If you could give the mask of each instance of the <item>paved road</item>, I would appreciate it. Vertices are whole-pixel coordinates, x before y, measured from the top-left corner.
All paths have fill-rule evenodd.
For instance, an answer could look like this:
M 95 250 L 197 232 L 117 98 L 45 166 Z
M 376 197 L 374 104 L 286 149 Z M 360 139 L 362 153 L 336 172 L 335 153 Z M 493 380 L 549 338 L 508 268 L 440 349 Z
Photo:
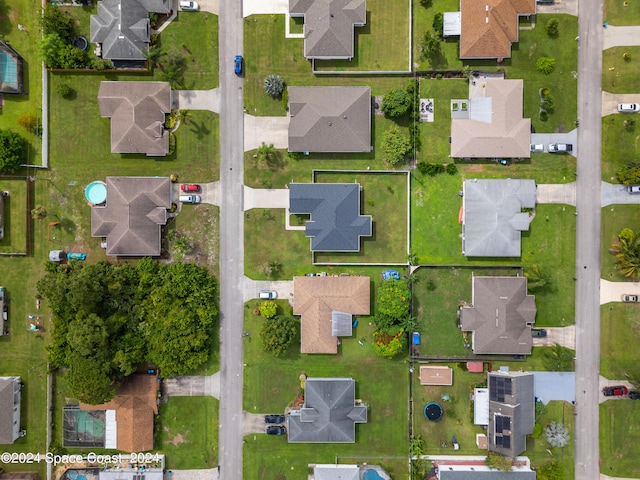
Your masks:
M 577 215 L 576 222 L 576 386 L 575 459 L 575 478 L 583 480 L 599 479 L 599 392 L 600 324 L 599 312 L 601 205 L 601 141 L 602 137 L 601 94 L 603 0 L 581 0 L 579 4 L 578 99 L 578 115 L 580 122 L 577 136 L 581 154 L 577 159 L 576 200 Z
M 234 55 L 243 54 L 243 33 L 242 2 L 235 0 L 220 0 L 219 17 L 220 122 L 220 282 L 220 317 L 221 321 L 220 352 L 221 393 L 219 415 L 219 451 L 220 477 L 226 480 L 241 480 L 243 471 L 242 464 L 242 434 L 243 348 L 242 339 L 244 310 L 242 300 L 244 272 L 243 160 L 244 148 L 243 79 L 234 74 L 233 65 Z

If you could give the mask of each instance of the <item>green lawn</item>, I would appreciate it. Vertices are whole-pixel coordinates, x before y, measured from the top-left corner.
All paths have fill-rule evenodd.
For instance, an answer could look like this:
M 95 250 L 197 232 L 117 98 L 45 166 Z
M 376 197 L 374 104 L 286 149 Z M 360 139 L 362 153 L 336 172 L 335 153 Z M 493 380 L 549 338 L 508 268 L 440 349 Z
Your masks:
M 603 52 L 602 81 L 602 89 L 611 93 L 638 93 L 637 71 L 640 67 L 639 59 L 640 57 L 640 47 L 636 46 L 634 47 L 616 47 L 608 49 Z M 628 53 L 632 56 L 628 61 L 623 58 L 623 53 Z
M 404 71 L 409 70 L 409 8 L 410 2 L 406 0 L 391 2 L 384 0 L 369 0 L 366 5 L 367 9 L 366 26 L 354 28 L 355 34 L 354 57 L 351 61 L 346 60 L 316 61 L 316 69 L 320 71 L 325 70 L 365 71 L 391 70 Z
M 624 122 L 629 120 L 638 121 L 626 115 L 618 114 L 603 116 L 602 123 L 602 180 L 611 183 L 619 183 L 617 179 L 617 170 L 631 161 L 637 162 L 640 158 L 640 150 L 638 146 L 638 132 L 640 132 L 640 125 L 634 125 L 625 126 Z
M 4 254 L 27 253 L 27 222 L 31 222 L 31 213 L 27 211 L 27 200 L 29 193 L 29 183 L 26 179 L 14 178 L 2 178 L 0 181 L 0 192 L 8 191 L 9 195 L 4 200 L 4 236 L 0 241 L 0 253 Z
M 438 12 L 452 12 L 460 10 L 460 4 L 459 0 L 443 0 L 424 2 L 417 0 L 412 2 L 413 6 L 413 54 L 414 70 L 420 71 L 433 69 L 429 62 L 420 58 L 420 48 L 425 32 L 433 30 L 432 26 L 434 17 Z M 462 68 L 462 62 L 458 59 L 459 51 L 457 37 L 454 37 L 454 39 L 442 42 L 442 49 L 445 56 L 446 60 L 439 69 L 446 70 L 454 70 Z M 428 7 L 423 6 L 422 3 L 428 4 Z
M 601 277 L 610 281 L 630 281 L 630 279 L 619 273 L 615 266 L 615 258 L 609 251 L 613 242 L 617 241 L 619 232 L 624 228 L 630 228 L 637 231 L 640 228 L 638 224 L 638 209 L 637 205 L 611 205 L 602 209 L 601 264 Z
M 612 477 L 625 477 L 636 478 L 640 477 L 640 466 L 637 461 L 638 447 L 640 440 L 640 402 L 628 400 L 608 401 L 600 405 L 600 444 L 601 472 Z
M 156 425 L 155 450 L 166 455 L 166 469 L 203 469 L 216 467 L 218 463 L 218 411 L 219 401 L 213 398 L 205 397 L 170 397 L 167 403 L 160 406 L 160 415 Z
M 245 438 L 244 458 L 252 460 L 244 462 L 244 478 L 273 478 L 280 474 L 293 478 L 306 478 L 308 463 L 334 463 L 337 455 L 342 458 L 366 456 L 369 463 L 378 463 L 384 466 L 394 478 L 403 478 L 407 471 L 408 442 L 407 437 L 407 365 L 402 359 L 390 361 L 376 356 L 371 345 L 373 327 L 369 326 L 366 318 L 362 316 L 352 338 L 342 338 L 338 355 L 303 355 L 299 353 L 299 343 L 296 339 L 285 356 L 276 358 L 262 352 L 259 331 L 263 319 L 251 313 L 257 302 L 252 302 L 246 307 L 244 329 L 251 334 L 245 339 L 244 352 L 245 356 L 244 409 L 252 413 L 266 413 L 283 412 L 288 403 L 295 399 L 299 389 L 298 374 L 303 371 L 310 377 L 348 377 L 356 379 L 356 395 L 370 406 L 367 424 L 356 425 L 356 442 L 352 444 L 288 444 L 286 437 L 269 437 L 265 435 L 252 435 Z M 284 309 L 290 312 L 290 308 L 280 302 Z M 358 339 L 363 339 L 364 346 L 358 343 Z
M 640 366 L 637 361 L 636 348 L 640 334 L 640 307 L 634 304 L 618 303 L 610 303 L 601 306 L 601 353 L 600 374 L 609 379 L 621 379 L 630 378 L 640 381 Z
M 640 24 L 640 5 L 636 2 L 620 0 L 605 0 L 604 5 L 604 20 L 615 26 L 634 25 Z

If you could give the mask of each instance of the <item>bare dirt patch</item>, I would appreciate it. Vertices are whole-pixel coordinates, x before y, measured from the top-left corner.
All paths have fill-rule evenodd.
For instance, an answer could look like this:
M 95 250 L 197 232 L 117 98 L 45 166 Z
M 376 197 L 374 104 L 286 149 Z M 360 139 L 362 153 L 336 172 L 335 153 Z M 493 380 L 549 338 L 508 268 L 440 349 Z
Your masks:
M 177 446 L 184 443 L 187 443 L 187 441 L 184 436 L 189 434 L 188 430 L 184 435 L 179 433 L 178 433 L 172 436 L 170 431 L 168 427 L 163 428 L 166 433 L 167 433 L 168 439 L 163 442 L 165 444 L 172 444 L 175 446 Z

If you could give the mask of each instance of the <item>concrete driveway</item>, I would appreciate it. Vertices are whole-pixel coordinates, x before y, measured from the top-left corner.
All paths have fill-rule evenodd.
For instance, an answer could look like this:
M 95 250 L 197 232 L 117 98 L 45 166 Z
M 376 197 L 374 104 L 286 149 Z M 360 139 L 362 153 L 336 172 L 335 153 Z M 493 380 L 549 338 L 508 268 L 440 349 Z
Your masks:
M 173 377 L 162 379 L 162 389 L 163 395 L 172 396 L 211 396 L 218 399 L 220 398 L 220 372 L 214 374 L 209 376 L 189 376 Z
M 218 88 L 207 90 L 173 90 L 174 95 L 173 104 L 174 109 L 179 110 L 183 109 L 190 110 L 207 110 L 218 114 L 220 110 L 220 93 Z
M 293 307 L 293 281 L 270 281 L 268 280 L 264 281 L 253 280 L 245 276 L 244 279 L 244 290 L 243 301 L 246 302 L 250 300 L 259 298 L 259 292 L 262 290 L 272 290 L 276 291 L 278 295 L 277 299 L 287 299 Z
M 618 46 L 636 46 L 640 45 L 640 26 L 608 26 L 607 28 L 603 28 L 603 50 Z M 603 69 L 608 66 L 603 65 Z
M 557 0 L 552 4 L 548 5 L 542 4 L 537 4 L 536 9 L 537 13 L 542 14 L 564 13 L 569 14 L 574 16 L 578 16 L 578 0 Z
M 573 150 L 570 155 L 577 156 L 578 152 L 577 137 L 577 130 L 575 128 L 569 132 L 563 133 L 535 133 L 531 134 L 531 144 L 544 144 L 544 152 L 548 152 L 548 145 L 554 143 L 567 143 L 573 145 Z M 555 155 L 561 155 L 560 153 Z
M 576 195 L 575 182 L 564 184 L 541 184 L 537 185 L 536 196 L 536 202 L 543 204 L 565 204 L 575 206 L 576 204 Z
M 289 11 L 289 0 L 243 0 L 243 17 L 256 14 L 287 14 Z
M 256 149 L 260 146 L 262 142 L 269 144 L 273 144 L 275 148 L 288 149 L 288 139 L 289 117 L 285 116 L 270 117 L 266 116 L 256 116 L 244 114 L 244 151 Z
M 622 302 L 622 294 L 633 294 L 640 295 L 640 282 L 612 282 L 604 279 L 600 279 L 600 304 L 604 304 L 612 302 Z
M 280 208 L 289 209 L 289 189 L 255 189 L 245 186 L 244 189 L 244 212 L 253 208 Z
M 165 472 L 163 476 L 163 480 L 217 480 L 220 478 L 219 473 L 219 468 L 214 468 L 210 469 L 203 469 L 181 470 L 177 470 L 173 469 Z
M 205 12 L 214 13 L 212 14 L 218 15 L 219 7 L 219 1 L 217 0 L 197 0 L 197 4 L 198 3 L 200 7 L 200 11 Z
M 630 391 L 634 389 L 634 387 L 629 381 L 623 380 L 610 380 L 602 376 L 599 376 L 599 390 L 600 388 L 599 397 L 599 403 L 609 400 L 613 400 L 617 401 L 619 400 L 634 401 L 638 401 L 629 399 L 628 396 L 623 396 L 605 397 L 602 391 L 603 388 L 611 386 L 617 386 L 622 385 L 627 387 Z
M 265 414 L 252 414 L 247 412 L 243 412 L 243 436 L 254 434 L 266 434 L 266 429 L 267 425 L 265 422 Z M 271 425 L 277 425 L 286 426 L 284 422 L 280 424 L 268 424 Z
M 618 204 L 640 204 L 640 194 L 629 194 L 625 185 L 602 182 L 601 193 L 603 207 Z M 611 179 L 615 182 L 615 177 Z
M 218 206 L 220 205 L 219 182 L 212 182 L 210 183 L 200 184 L 200 192 L 193 192 L 193 194 L 197 194 L 201 196 L 201 202 Z M 184 205 L 178 201 L 177 201 L 180 195 L 186 195 L 181 190 L 181 185 L 184 183 L 197 183 L 195 182 L 188 182 L 183 182 L 172 184 L 174 201 L 178 204 L 178 210 L 179 212 Z
M 536 337 L 533 338 L 533 346 L 552 346 L 557 343 L 564 347 L 575 350 L 575 325 L 571 325 L 564 327 L 544 327 L 547 333 L 547 336 L 542 338 Z
M 619 103 L 640 103 L 640 94 L 613 94 L 602 90 L 602 116 L 606 116 L 612 114 L 618 114 L 617 107 Z M 632 119 L 637 120 L 636 114 L 628 114 L 626 113 L 622 115 L 628 115 Z M 608 68 L 605 64 L 602 68 Z

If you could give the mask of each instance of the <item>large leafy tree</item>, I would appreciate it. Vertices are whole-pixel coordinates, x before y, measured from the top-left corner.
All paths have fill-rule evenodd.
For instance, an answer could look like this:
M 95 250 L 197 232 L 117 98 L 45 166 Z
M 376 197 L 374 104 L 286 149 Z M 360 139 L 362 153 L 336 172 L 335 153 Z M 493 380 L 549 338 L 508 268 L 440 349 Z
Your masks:
M 379 312 L 392 318 L 400 320 L 408 316 L 411 297 L 411 293 L 407 281 L 403 280 L 395 280 L 393 277 L 383 281 L 379 287 L 377 292 L 378 308 Z
M 288 316 L 282 315 L 278 315 L 273 318 L 266 320 L 263 324 L 261 331 L 261 335 L 264 351 L 272 354 L 277 357 L 283 355 L 291 344 L 296 335 L 297 331 L 296 323 L 294 319 Z
M 391 89 L 383 98 L 381 109 L 387 116 L 392 118 L 401 117 L 408 113 L 412 103 L 412 99 L 409 93 L 403 89 Z
M 25 153 L 25 140 L 18 134 L 9 130 L 0 130 L 0 171 L 10 173 L 12 173 L 19 169 L 23 161 Z
M 398 126 L 394 125 L 386 130 L 383 136 L 383 141 L 382 146 L 385 156 L 386 161 L 393 166 L 397 166 L 403 163 L 411 152 L 412 147 L 410 138 L 403 133 Z
M 57 6 L 51 3 L 47 3 L 43 13 L 42 19 L 43 35 L 56 34 L 66 43 L 71 43 L 75 35 L 75 26 L 72 18 L 67 13 Z
M 616 267 L 625 277 L 629 277 L 636 280 L 640 279 L 640 232 L 635 232 L 629 228 L 625 228 L 618 234 L 618 240 L 613 243 L 610 251 L 616 258 Z

